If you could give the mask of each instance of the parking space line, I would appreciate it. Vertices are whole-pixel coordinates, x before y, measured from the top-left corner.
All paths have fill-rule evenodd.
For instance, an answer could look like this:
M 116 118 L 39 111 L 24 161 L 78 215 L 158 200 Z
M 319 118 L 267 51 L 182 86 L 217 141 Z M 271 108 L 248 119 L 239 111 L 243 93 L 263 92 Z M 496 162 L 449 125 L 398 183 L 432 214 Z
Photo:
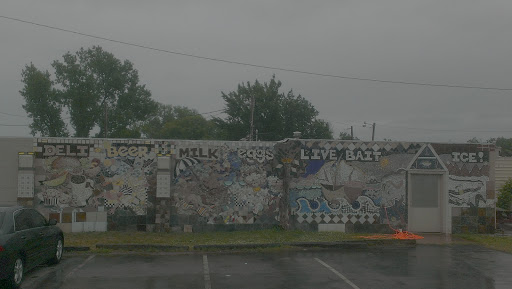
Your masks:
M 72 275 L 77 271 L 80 269 L 87 263 L 95 257 L 95 255 L 92 255 L 90 256 L 83 262 L 75 268 L 64 277 L 64 279 L 66 279 Z
M 343 275 L 339 272 L 321 260 L 317 258 L 314 258 L 314 259 L 328 269 L 334 273 L 344 281 L 355 289 L 360 289 L 358 286 L 353 283 Z
M 205 285 L 205 289 L 211 289 L 211 285 L 209 269 L 207 255 L 203 255 L 203 266 Z

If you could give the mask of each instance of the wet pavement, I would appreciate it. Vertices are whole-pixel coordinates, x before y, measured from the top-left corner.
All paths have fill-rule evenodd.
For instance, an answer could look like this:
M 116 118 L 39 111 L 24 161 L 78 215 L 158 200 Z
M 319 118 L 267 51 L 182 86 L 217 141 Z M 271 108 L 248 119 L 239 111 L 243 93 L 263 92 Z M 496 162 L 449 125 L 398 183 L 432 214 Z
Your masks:
M 414 247 L 382 247 L 366 249 L 315 249 L 268 252 L 234 253 L 190 253 L 99 255 L 84 255 L 66 256 L 59 265 L 48 267 L 41 267 L 27 274 L 22 288 L 55 289 L 106 288 L 142 289 L 149 288 L 224 288 L 291 288 L 295 289 L 308 288 L 436 288 L 512 288 L 512 282 L 512 255 L 472 245 L 443 245 L 419 244 Z

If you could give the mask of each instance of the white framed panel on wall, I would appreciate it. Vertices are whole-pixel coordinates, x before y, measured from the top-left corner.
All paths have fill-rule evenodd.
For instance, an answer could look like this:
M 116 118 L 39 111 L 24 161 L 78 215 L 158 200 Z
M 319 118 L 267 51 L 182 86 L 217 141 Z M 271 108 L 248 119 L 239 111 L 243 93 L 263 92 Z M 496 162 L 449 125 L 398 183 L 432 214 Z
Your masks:
M 34 154 L 18 153 L 18 183 L 17 187 L 18 193 L 18 198 L 34 198 L 34 172 L 33 168 L 34 162 Z
M 170 157 L 165 157 L 159 156 L 157 160 L 157 168 L 160 170 L 170 170 Z
M 167 173 L 158 173 L 157 176 L 157 188 L 156 197 L 159 198 L 169 198 L 171 193 L 170 189 L 171 181 L 171 177 L 169 172 L 165 172 Z
M 24 172 L 20 171 L 18 174 L 18 198 L 33 198 L 34 196 L 34 173 L 32 172 Z
M 21 155 L 21 153 L 18 157 L 18 167 L 21 168 L 33 168 L 34 158 L 32 154 L 25 154 Z

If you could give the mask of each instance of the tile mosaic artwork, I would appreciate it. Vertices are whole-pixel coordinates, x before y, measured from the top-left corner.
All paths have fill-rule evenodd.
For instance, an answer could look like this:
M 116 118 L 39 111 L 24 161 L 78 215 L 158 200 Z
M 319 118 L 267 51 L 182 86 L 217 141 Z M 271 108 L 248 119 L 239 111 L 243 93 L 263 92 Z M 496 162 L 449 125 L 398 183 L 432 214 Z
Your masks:
M 154 183 L 156 169 L 155 154 L 151 146 L 133 141 L 122 142 L 116 141 L 80 140 L 76 142 L 56 142 L 52 139 L 37 143 L 34 162 L 35 172 L 35 195 L 36 205 L 41 211 L 50 213 L 61 212 L 67 208 L 79 208 L 85 211 L 105 211 L 112 215 L 116 210 L 129 210 L 138 215 L 145 215 L 148 205 L 148 193 L 150 189 L 150 183 Z M 78 222 L 83 219 L 78 213 Z
M 277 223 L 279 202 L 282 191 L 282 181 L 274 173 L 273 169 L 275 162 L 273 148 L 265 143 L 256 143 L 252 145 L 241 147 L 237 144 L 223 143 L 217 143 L 206 146 L 199 146 L 193 143 L 173 143 L 175 149 L 174 156 L 176 160 L 173 183 L 174 193 L 173 197 L 178 215 L 197 215 L 199 224 L 242 224 L 265 223 Z
M 346 224 L 346 214 L 371 214 L 376 217 L 366 220 L 354 219 L 355 223 L 388 224 L 396 228 L 407 228 L 407 172 L 412 170 L 448 172 L 449 203 L 454 207 L 494 207 L 493 200 L 487 199 L 489 172 L 488 155 L 492 148 L 473 148 L 469 151 L 465 145 L 446 148 L 442 145 L 429 145 L 418 143 L 361 142 L 327 141 L 311 141 L 300 141 L 299 145 L 289 146 L 288 155 L 285 148 L 284 154 L 288 158 L 299 160 L 299 164 L 294 166 L 297 175 L 290 181 L 289 201 L 292 213 L 296 215 L 295 220 L 299 223 L 315 223 L 322 224 L 332 222 L 333 216 L 337 216 L 336 221 Z M 327 220 L 317 214 L 327 214 Z M 443 154 L 439 155 L 434 147 L 440 150 Z
M 303 140 L 291 139 L 280 142 L 243 142 L 207 141 L 75 139 L 38 138 L 34 140 L 33 168 L 20 168 L 20 200 L 33 202 L 34 206 L 49 217 L 58 219 L 59 225 L 74 231 L 139 229 L 163 231 L 184 230 L 184 226 L 192 225 L 193 232 L 206 226 L 231 225 L 276 225 L 286 221 L 280 214 L 284 204 L 288 204 L 292 222 L 299 224 L 331 224 L 390 225 L 396 228 L 407 228 L 408 173 L 412 171 L 438 171 L 446 175 L 450 206 L 455 209 L 472 208 L 494 208 L 492 190 L 490 156 L 495 147 L 466 144 L 428 144 L 412 142 L 377 142 L 326 140 Z M 453 226 L 458 230 L 467 225 L 457 224 Z M 482 219 L 479 226 L 489 225 Z

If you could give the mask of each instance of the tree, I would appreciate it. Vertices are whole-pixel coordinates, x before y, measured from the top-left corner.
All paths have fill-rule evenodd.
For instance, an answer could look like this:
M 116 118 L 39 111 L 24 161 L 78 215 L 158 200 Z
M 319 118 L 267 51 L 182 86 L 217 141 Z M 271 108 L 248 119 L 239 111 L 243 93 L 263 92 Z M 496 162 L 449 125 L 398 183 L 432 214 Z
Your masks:
M 157 103 L 152 100 L 150 91 L 143 85 L 139 84 L 138 72 L 129 60 L 121 61 L 98 46 L 87 49 L 82 48 L 74 54 L 68 53 L 64 54 L 62 61 L 57 60 L 52 63 L 55 73 L 55 82 L 49 81 L 49 87 L 40 87 L 33 93 L 38 96 L 52 90 L 56 105 L 59 104 L 70 113 L 70 123 L 74 130 L 74 137 L 88 137 L 95 127 L 100 128 L 97 137 L 112 137 L 133 138 L 140 137 L 140 127 L 157 108 Z M 46 73 L 46 79 L 50 80 L 50 74 Z M 39 133 L 46 134 L 43 130 L 37 129 Z M 58 85 L 57 89 L 52 87 L 54 83 Z M 24 78 L 25 86 L 28 83 Z
M 512 138 L 499 137 L 497 138 L 492 138 L 487 141 L 487 142 L 491 143 L 495 143 L 496 145 L 497 146 L 501 148 L 501 152 L 500 154 L 501 156 L 510 157 L 512 156 Z
M 22 81 L 24 84 L 23 88 L 20 92 L 26 103 L 22 106 L 30 118 L 32 118 L 32 122 L 29 126 L 31 130 L 31 134 L 34 136 L 39 133 L 41 136 L 58 137 L 63 137 L 68 136 L 66 125 L 62 119 L 61 115 L 62 111 L 62 105 L 52 82 L 48 71 L 43 72 L 39 70 L 32 64 L 26 65 L 22 72 Z
M 207 139 L 214 139 L 216 136 L 216 128 L 213 122 L 207 120 L 195 110 L 185 107 L 159 104 L 157 112 L 142 128 L 142 132 L 147 138 L 166 139 L 190 139 L 194 140 Z
M 482 140 L 475 137 L 472 138 L 467 141 L 467 143 L 471 143 L 475 144 L 482 143 Z
M 352 135 L 346 132 L 340 132 L 338 139 L 343 140 L 351 140 L 355 139 L 351 136 Z
M 222 91 L 222 97 L 226 104 L 225 112 L 227 115 L 226 119 L 216 118 L 213 120 L 219 127 L 222 138 L 230 140 L 238 140 L 246 138 L 250 135 L 251 119 L 251 103 L 254 99 L 254 133 L 259 140 L 274 141 L 292 137 L 294 131 L 301 131 L 303 138 L 328 139 L 332 139 L 332 131 L 328 123 L 322 120 L 317 119 L 318 112 L 309 101 L 300 95 L 296 96 L 291 89 L 287 94 L 279 92 L 282 83 L 273 76 L 270 82 L 260 83 L 257 79 L 252 85 L 250 82 L 238 85 L 237 90 L 226 94 Z
M 71 122 L 75 129 L 77 136 L 88 136 L 94 126 L 98 124 L 100 131 L 96 136 L 121 137 L 140 137 L 139 126 L 157 109 L 157 105 L 151 98 L 151 93 L 144 86 L 139 84 L 138 72 L 130 61 L 126 60 L 122 62 L 112 54 L 105 51 L 99 46 L 94 46 L 86 50 L 82 48 L 74 55 L 68 52 L 63 57 L 63 62 L 53 61 L 57 82 L 63 87 L 62 96 L 69 108 L 71 116 Z
M 466 142 L 469 143 L 494 143 L 496 146 L 501 148 L 500 156 L 511 157 L 512 155 L 512 138 L 499 137 L 497 138 L 489 138 L 488 140 L 484 141 L 483 140 L 476 137 L 473 137 Z
M 304 133 L 302 133 L 302 138 L 307 139 L 333 139 L 333 132 L 331 127 L 329 123 L 323 120 L 319 119 L 315 119 L 309 124 L 305 124 L 303 129 Z M 297 130 L 300 131 L 300 129 Z
M 512 198 L 512 179 L 509 179 L 499 190 L 500 194 L 499 194 L 497 203 L 497 207 L 507 210 L 511 210 Z

